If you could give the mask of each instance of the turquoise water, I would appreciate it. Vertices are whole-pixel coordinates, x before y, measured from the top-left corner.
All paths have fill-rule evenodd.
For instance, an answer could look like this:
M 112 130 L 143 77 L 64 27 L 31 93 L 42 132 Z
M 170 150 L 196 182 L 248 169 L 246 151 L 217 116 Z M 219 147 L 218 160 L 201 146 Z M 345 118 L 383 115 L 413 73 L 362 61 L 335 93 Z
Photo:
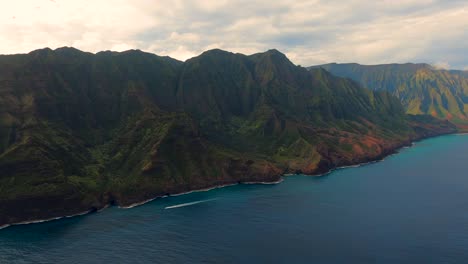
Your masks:
M 142 206 L 131 209 L 110 208 L 102 212 L 79 217 L 38 224 L 11 227 L 0 231 L 0 263 L 234 263 L 468 263 L 468 136 L 451 135 L 419 142 L 412 148 L 402 150 L 400 154 L 389 157 L 385 161 L 357 168 L 341 169 L 323 177 L 289 176 L 279 185 L 240 185 L 156 200 Z

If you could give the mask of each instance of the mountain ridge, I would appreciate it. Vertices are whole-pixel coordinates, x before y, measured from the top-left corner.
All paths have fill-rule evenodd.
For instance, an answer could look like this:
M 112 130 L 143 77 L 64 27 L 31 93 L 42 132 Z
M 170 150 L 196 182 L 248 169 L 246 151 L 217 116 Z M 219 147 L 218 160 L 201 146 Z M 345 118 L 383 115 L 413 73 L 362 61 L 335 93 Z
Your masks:
M 465 72 L 456 70 L 449 70 L 439 69 L 427 64 L 396 64 L 374 65 L 346 64 L 327 64 L 317 66 L 309 67 L 309 69 L 320 67 L 325 69 L 340 77 L 350 78 L 358 82 L 364 86 L 374 90 L 386 90 L 400 98 L 408 113 L 413 114 L 429 114 L 440 119 L 447 119 L 457 124 L 462 128 L 468 124 L 468 115 L 466 111 L 468 104 L 468 78 Z
M 292 63 L 285 55 L 276 50 L 249 55 L 213 50 L 183 62 L 139 51 L 86 53 L 70 48 L 55 50 L 46 49 L 28 54 L 0 56 L 0 225 L 57 217 L 101 209 L 110 204 L 126 206 L 160 196 L 221 185 L 246 182 L 276 182 L 285 173 L 321 174 L 337 167 L 377 160 L 418 139 L 457 131 L 452 124 L 425 116 L 407 116 L 399 101 L 387 92 L 366 90 L 352 80 L 336 77 L 322 69 L 309 71 Z

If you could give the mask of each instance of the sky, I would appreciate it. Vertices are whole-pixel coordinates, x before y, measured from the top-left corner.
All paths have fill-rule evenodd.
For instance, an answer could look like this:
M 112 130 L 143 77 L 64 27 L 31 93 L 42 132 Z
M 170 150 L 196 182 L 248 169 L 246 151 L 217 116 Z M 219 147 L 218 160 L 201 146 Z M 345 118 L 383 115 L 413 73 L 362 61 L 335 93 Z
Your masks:
M 468 1 L 450 0 L 308 0 L 230 0 L 21 0 L 0 0 L 0 54 L 26 53 L 39 48 L 70 46 L 86 51 L 95 52 L 106 50 L 122 51 L 130 49 L 139 49 L 160 55 L 167 55 L 180 60 L 185 60 L 210 49 L 217 48 L 239 53 L 250 54 L 275 48 L 286 54 L 294 63 L 306 66 L 335 62 L 353 62 L 368 64 L 423 62 L 444 68 L 468 70 Z

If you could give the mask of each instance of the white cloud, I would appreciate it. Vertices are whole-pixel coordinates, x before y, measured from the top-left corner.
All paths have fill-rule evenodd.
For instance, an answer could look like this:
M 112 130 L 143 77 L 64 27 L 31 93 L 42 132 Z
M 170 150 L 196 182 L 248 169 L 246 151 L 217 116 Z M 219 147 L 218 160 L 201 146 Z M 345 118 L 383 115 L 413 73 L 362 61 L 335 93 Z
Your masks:
M 168 56 L 179 59 L 180 60 L 185 60 L 195 56 L 198 55 L 185 46 L 179 46 L 174 49 L 168 50 L 164 52 L 163 53 Z
M 461 68 L 468 64 L 468 30 L 468 3 L 464 1 L 404 0 L 397 1 L 389 0 L 378 1 L 364 0 L 341 1 L 335 0 L 283 0 L 279 1 L 219 0 L 196 1 L 192 0 L 81 0 L 28 0 L 14 1 L 0 0 L 0 53 L 19 53 L 45 47 L 73 46 L 86 51 L 140 49 L 162 55 L 169 55 L 179 59 L 186 59 L 210 48 L 221 48 L 236 52 L 253 53 L 275 48 L 285 52 L 296 64 L 309 65 L 330 62 L 357 62 L 369 64 L 412 61 L 433 63 L 444 62 L 451 66 Z
M 181 34 L 177 32 L 172 32 L 169 37 L 169 41 L 173 41 L 175 43 L 181 42 L 186 43 L 197 43 L 199 42 L 201 38 L 199 35 L 191 33 L 183 33 Z
M 451 68 L 450 64 L 447 62 L 438 62 L 432 65 L 435 66 L 433 67 L 440 69 L 444 69 L 446 70 Z

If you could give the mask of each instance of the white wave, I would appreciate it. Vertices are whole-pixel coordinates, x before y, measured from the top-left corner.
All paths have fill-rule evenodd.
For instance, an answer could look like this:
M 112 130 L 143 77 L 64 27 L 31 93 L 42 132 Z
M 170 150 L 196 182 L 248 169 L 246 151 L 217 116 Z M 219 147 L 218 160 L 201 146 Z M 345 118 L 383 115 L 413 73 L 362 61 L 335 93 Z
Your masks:
M 222 188 L 227 187 L 238 185 L 238 183 L 231 183 L 233 184 L 228 184 L 215 186 L 207 188 L 193 190 L 191 191 L 179 193 L 171 194 L 169 197 L 181 196 L 184 195 L 199 192 L 205 192 L 213 190 Z
M 135 203 L 128 206 L 118 206 L 119 208 L 124 209 L 131 209 L 135 207 L 140 206 L 144 204 L 148 203 L 155 200 L 155 199 L 160 198 L 167 197 L 165 196 L 159 196 L 157 197 L 145 200 L 144 201 Z
M 273 182 L 243 182 L 240 184 L 251 185 L 275 185 L 280 183 L 283 182 L 284 179 L 282 177 L 280 180 Z M 284 174 L 286 175 L 282 175 L 284 176 L 288 176 L 289 175 Z M 290 177 L 291 176 L 294 174 L 289 174 Z
M 193 205 L 207 202 L 212 201 L 217 199 L 206 199 L 208 200 L 203 200 L 197 201 L 186 203 L 176 205 L 165 207 L 165 209 L 171 209 L 183 207 L 189 206 Z
M 92 210 L 88 210 L 90 211 L 87 211 L 71 215 L 65 216 L 56 217 L 52 218 L 42 219 L 28 221 L 24 221 L 16 223 L 8 224 L 1 226 L 0 225 L 0 229 L 3 229 L 11 226 L 24 225 L 34 224 L 48 222 L 58 220 L 80 216 L 86 215 L 94 211 Z

